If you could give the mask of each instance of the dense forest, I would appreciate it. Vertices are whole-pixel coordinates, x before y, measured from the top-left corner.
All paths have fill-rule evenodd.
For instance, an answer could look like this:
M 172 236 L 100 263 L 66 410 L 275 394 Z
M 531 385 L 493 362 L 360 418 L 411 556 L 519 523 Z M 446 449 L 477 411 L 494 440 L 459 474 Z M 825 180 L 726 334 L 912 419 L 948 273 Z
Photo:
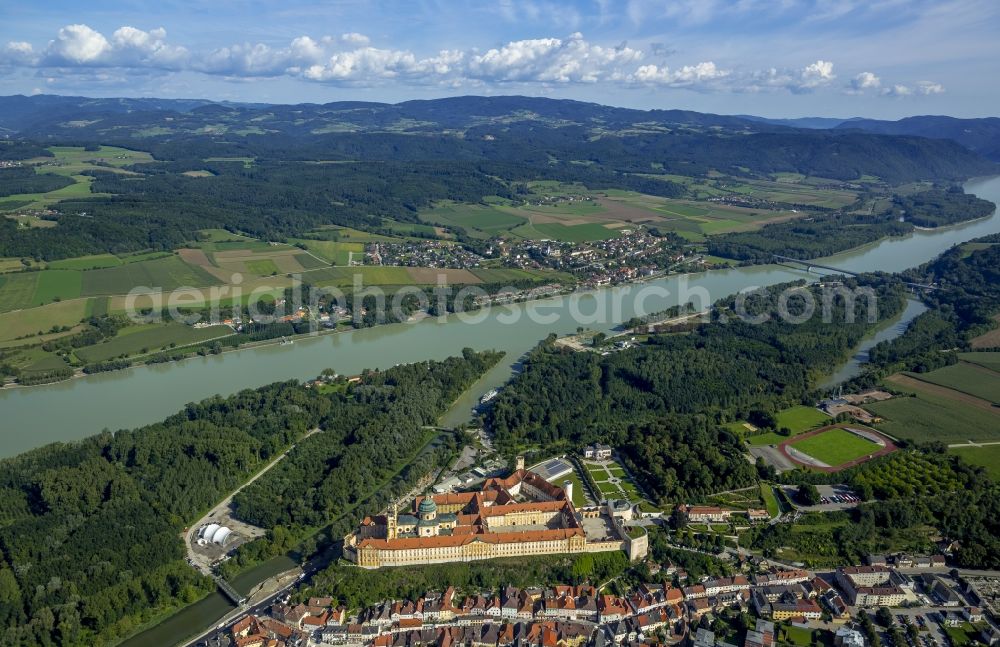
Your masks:
M 755 231 L 731 233 L 710 237 L 707 242 L 709 253 L 722 257 L 756 263 L 770 263 L 774 254 L 803 259 L 822 257 L 869 243 L 888 236 L 901 236 L 911 232 L 915 226 L 932 228 L 979 218 L 990 214 L 995 207 L 992 202 L 964 193 L 960 186 L 946 191 L 934 189 L 906 196 L 896 196 L 891 207 L 883 212 L 872 215 L 849 213 L 822 214 L 787 222 L 771 224 Z
M 961 186 L 954 186 L 946 191 L 934 189 L 913 194 L 894 196 L 891 213 L 918 227 L 932 228 L 984 217 L 990 215 L 996 208 L 992 202 L 964 193 Z
M 548 340 L 529 355 L 522 373 L 497 397 L 487 416 L 498 445 L 512 450 L 525 445 L 568 448 L 600 440 L 620 447 L 645 488 L 664 501 L 697 497 L 753 482 L 755 476 L 743 457 L 739 439 L 717 425 L 745 417 L 755 410 L 773 411 L 802 401 L 812 391 L 814 378 L 839 363 L 873 325 L 863 315 L 866 299 L 853 303 L 857 313 L 853 323 L 845 323 L 843 301 L 835 298 L 830 323 L 823 323 L 819 309 L 802 323 L 785 322 L 777 314 L 779 296 L 786 285 L 762 290 L 747 299 L 731 297 L 717 302 L 713 321 L 688 333 L 655 335 L 640 347 L 607 355 L 561 349 Z M 875 280 L 879 317 L 883 320 L 899 312 L 903 305 L 901 285 L 892 281 Z M 733 315 L 741 307 L 750 316 L 766 315 L 770 320 L 756 325 Z M 819 288 L 798 286 L 816 295 Z
M 476 353 L 466 348 L 461 357 L 396 367 L 390 371 L 365 373 L 362 383 L 330 395 L 330 409 L 322 423 L 323 432 L 302 441 L 283 461 L 282 469 L 264 475 L 234 498 L 235 514 L 248 522 L 268 529 L 280 525 L 301 530 L 327 523 L 379 489 L 378 484 L 392 481 L 422 447 L 438 435 L 426 429 L 482 373 L 501 358 L 499 353 Z
M 20 194 L 43 193 L 74 184 L 74 180 L 68 177 L 52 174 L 38 174 L 31 166 L 16 166 L 8 168 L 0 168 L 0 197 Z
M 726 258 L 755 263 L 772 263 L 774 254 L 803 259 L 822 257 L 866 244 L 887 236 L 901 236 L 912 231 L 912 226 L 888 214 L 875 216 L 836 213 L 818 215 L 786 222 L 767 225 L 756 231 L 729 233 L 710 237 L 707 242 L 709 253 Z
M 463 357 L 367 374 L 352 394 L 328 393 L 293 382 L 279 383 L 193 404 L 162 422 L 137 429 L 102 434 L 76 443 L 50 445 L 2 462 L 0 473 L 0 644 L 13 646 L 59 645 L 83 647 L 110 643 L 166 609 L 195 600 L 215 586 L 185 563 L 181 530 L 280 451 L 314 427 L 330 428 L 309 438 L 338 438 L 339 448 L 358 472 L 342 464 L 337 471 L 353 478 L 349 496 L 356 499 L 375 486 L 369 477 L 386 468 L 403 435 L 425 421 L 497 359 L 495 355 L 466 352 Z M 288 479 L 299 480 L 303 456 L 318 456 L 313 444 L 280 467 L 290 469 Z M 376 424 L 407 424 L 393 443 L 384 442 L 387 429 Z M 267 475 L 272 486 L 279 486 L 283 470 L 276 469 Z M 321 470 L 310 483 L 317 488 L 328 474 Z M 321 497 L 306 503 L 319 506 L 335 504 Z M 250 498 L 243 500 L 242 510 L 251 509 Z

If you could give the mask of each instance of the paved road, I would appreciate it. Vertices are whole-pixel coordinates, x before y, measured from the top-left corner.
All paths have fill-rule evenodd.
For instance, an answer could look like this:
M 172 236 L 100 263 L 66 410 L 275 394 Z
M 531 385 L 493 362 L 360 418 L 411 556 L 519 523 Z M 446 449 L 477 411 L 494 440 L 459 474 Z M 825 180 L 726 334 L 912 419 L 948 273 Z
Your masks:
M 275 458 L 262 469 L 227 496 L 195 523 L 190 526 L 184 538 L 189 562 L 198 570 L 207 575 L 212 575 L 211 566 L 206 555 L 197 553 L 193 547 L 198 529 L 211 520 L 221 517 L 220 512 L 227 512 L 234 496 L 262 476 L 279 462 L 302 440 L 320 431 L 318 427 L 308 432 L 287 450 Z

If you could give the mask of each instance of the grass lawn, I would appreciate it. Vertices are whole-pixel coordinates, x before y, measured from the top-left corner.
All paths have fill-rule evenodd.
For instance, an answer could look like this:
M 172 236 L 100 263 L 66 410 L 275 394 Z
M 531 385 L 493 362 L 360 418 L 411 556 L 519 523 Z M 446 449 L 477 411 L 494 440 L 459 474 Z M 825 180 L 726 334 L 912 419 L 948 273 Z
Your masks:
M 922 392 L 916 397 L 902 397 L 866 405 L 868 409 L 885 420 L 875 426 L 881 431 L 898 438 L 923 442 L 937 440 L 947 443 L 958 443 L 970 440 L 979 441 L 1000 440 L 1000 415 L 953 399 Z M 897 384 L 892 387 L 899 389 Z
M 817 435 L 806 438 L 791 445 L 796 449 L 830 466 L 834 467 L 877 451 L 879 446 L 850 432 L 843 429 L 835 428 Z
M 597 485 L 602 494 L 607 495 L 614 497 L 620 496 L 620 492 L 619 487 L 615 485 L 610 483 L 602 482 L 598 482 Z
M 772 518 L 778 516 L 781 510 L 780 506 L 776 497 L 772 486 L 767 483 L 761 483 L 760 486 L 761 496 L 764 502 L 766 509 Z
M 776 416 L 779 428 L 786 427 L 790 429 L 794 435 L 800 433 L 814 429 L 829 423 L 830 419 L 827 415 L 815 408 L 802 405 L 789 408 L 777 413 Z
M 962 447 L 949 449 L 949 453 L 955 454 L 959 456 L 968 463 L 984 467 L 990 476 L 995 481 L 1000 482 L 1000 445 L 990 445 L 979 447 Z
M 991 402 L 995 404 L 1000 403 L 1000 374 L 982 366 L 962 362 L 927 373 L 917 374 L 907 374 L 917 379 L 956 390 Z
M 814 630 L 810 629 L 792 626 L 779 626 L 777 639 L 779 644 L 793 645 L 797 647 L 808 647 L 816 645 L 833 645 L 834 643 L 832 632 L 819 629 Z
M 123 355 L 132 355 L 147 352 L 154 352 L 170 345 L 182 346 L 220 337 L 234 334 L 233 330 L 227 326 L 214 326 L 198 329 L 178 323 L 154 324 L 127 328 L 110 340 L 93 346 L 79 349 L 75 351 L 76 356 L 85 363 L 89 363 L 107 360 Z

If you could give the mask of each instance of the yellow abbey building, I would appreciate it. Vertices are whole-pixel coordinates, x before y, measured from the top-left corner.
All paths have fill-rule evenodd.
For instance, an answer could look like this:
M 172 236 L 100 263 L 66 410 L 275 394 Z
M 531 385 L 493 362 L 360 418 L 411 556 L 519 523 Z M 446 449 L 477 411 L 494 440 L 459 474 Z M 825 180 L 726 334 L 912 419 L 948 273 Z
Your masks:
M 567 482 L 567 490 L 551 484 L 538 475 L 523 468 L 523 460 L 519 458 L 517 470 L 505 479 L 489 478 L 480 491 L 419 497 L 413 502 L 412 514 L 400 514 L 394 505 L 387 515 L 365 518 L 356 531 L 345 538 L 345 556 L 364 568 L 467 561 L 515 556 L 624 550 L 633 560 L 646 555 L 647 539 L 645 535 L 630 539 L 621 520 L 600 509 L 577 511 L 572 504 L 572 484 Z

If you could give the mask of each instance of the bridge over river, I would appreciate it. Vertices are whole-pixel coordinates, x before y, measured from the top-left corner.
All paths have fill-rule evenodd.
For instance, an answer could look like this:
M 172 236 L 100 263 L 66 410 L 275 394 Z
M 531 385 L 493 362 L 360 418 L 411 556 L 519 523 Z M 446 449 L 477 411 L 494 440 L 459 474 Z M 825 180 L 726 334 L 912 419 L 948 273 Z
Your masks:
M 803 260 L 776 254 L 771 255 L 779 264 L 801 265 L 805 267 L 808 273 L 814 268 L 818 268 L 845 275 L 858 276 L 859 272 L 838 268 L 822 264 L 807 260 Z M 903 281 L 903 283 L 912 289 L 931 290 L 937 290 L 939 286 Z

